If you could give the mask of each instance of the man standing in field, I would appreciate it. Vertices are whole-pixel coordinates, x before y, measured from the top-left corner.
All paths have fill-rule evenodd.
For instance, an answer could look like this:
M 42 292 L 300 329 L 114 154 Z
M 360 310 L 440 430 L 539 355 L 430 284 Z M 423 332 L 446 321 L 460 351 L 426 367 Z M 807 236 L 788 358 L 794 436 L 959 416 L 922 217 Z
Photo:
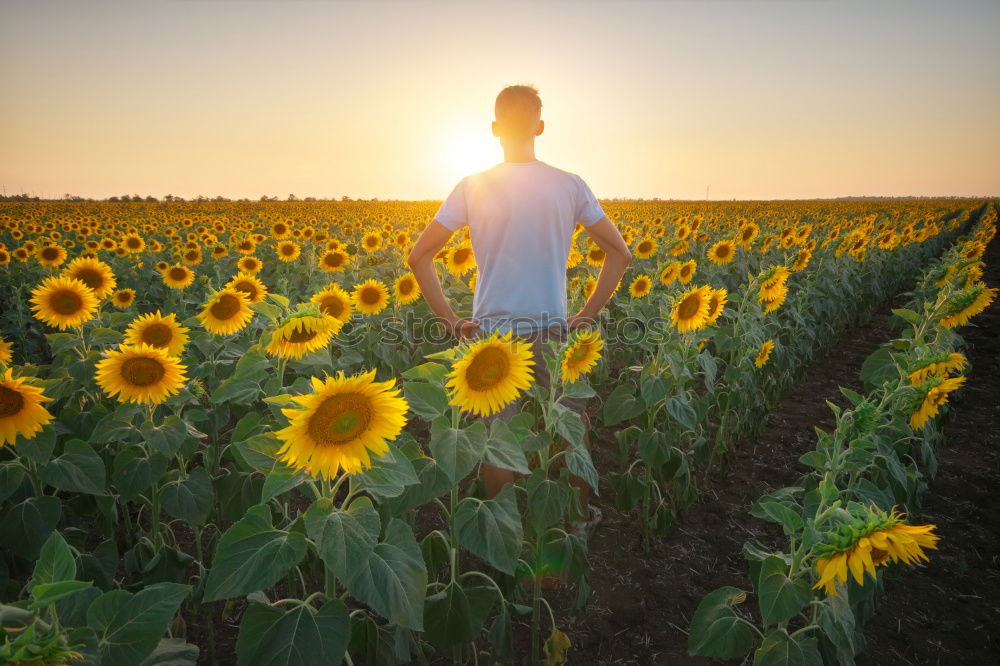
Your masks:
M 627 244 L 602 209 L 593 193 L 580 177 L 535 159 L 534 141 L 544 131 L 539 94 L 532 86 L 517 85 L 504 88 L 496 98 L 492 132 L 501 142 L 505 160 L 491 169 L 465 177 L 458 183 L 417 240 L 407 261 L 432 312 L 443 320 L 448 330 L 460 341 L 496 332 L 512 334 L 532 343 L 536 381 L 545 386 L 550 381 L 541 353 L 551 338 L 563 342 L 568 332 L 590 326 L 616 289 L 632 257 Z M 468 224 L 478 271 L 471 320 L 456 316 L 444 293 L 432 261 L 454 233 Z M 594 291 L 579 313 L 567 317 L 567 261 L 575 225 L 580 223 L 606 255 Z M 487 497 L 492 497 L 515 478 L 513 472 L 483 464 L 483 474 Z M 575 476 L 570 479 L 579 490 L 584 523 L 594 524 L 600 515 L 589 507 L 589 487 Z M 494 417 L 508 420 L 518 409 L 513 403 Z M 566 404 L 580 413 L 585 425 L 589 425 L 583 403 Z

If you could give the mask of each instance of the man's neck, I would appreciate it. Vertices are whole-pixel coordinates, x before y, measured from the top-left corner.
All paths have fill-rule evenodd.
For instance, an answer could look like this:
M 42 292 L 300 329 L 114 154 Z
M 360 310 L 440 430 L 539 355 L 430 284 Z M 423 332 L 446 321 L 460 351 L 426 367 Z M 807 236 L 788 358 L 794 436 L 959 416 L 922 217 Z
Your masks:
M 534 149 L 534 140 L 509 144 L 503 144 L 504 158 L 504 162 L 531 162 L 536 161 Z

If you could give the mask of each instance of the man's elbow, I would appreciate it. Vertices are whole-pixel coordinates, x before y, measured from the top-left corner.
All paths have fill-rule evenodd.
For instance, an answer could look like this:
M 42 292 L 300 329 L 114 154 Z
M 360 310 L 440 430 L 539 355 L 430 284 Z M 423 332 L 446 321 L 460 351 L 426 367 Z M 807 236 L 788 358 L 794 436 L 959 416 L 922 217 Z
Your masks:
M 621 256 L 623 264 L 627 267 L 631 263 L 633 256 L 630 250 L 626 247 L 621 250 Z
M 407 255 L 406 259 L 406 263 L 410 270 L 414 270 L 419 263 L 420 257 L 411 252 Z

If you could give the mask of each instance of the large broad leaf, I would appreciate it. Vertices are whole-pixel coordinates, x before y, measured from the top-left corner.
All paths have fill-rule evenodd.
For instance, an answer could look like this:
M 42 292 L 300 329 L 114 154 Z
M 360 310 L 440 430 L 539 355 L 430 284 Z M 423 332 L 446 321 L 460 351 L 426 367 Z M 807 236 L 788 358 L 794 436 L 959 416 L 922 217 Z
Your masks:
M 232 375 L 220 383 L 218 387 L 211 391 L 211 400 L 215 405 L 228 404 L 246 404 L 255 402 L 260 393 L 260 384 L 266 380 L 271 369 L 271 363 L 264 355 L 260 345 L 254 345 L 238 361 Z
M 566 484 L 545 478 L 541 473 L 537 472 L 527 479 L 527 497 L 528 519 L 536 534 L 542 534 L 545 530 L 561 521 L 572 497 L 572 492 Z
M 624 383 L 619 385 L 608 397 L 604 403 L 602 411 L 604 426 L 612 426 L 635 417 L 645 411 L 645 406 L 643 402 L 635 397 L 635 388 L 630 384 Z
M 476 588 L 468 593 L 456 581 L 448 585 L 439 592 L 426 598 L 424 612 L 426 626 L 424 636 L 433 645 L 441 649 L 446 649 L 471 642 L 481 630 L 484 622 L 484 614 L 476 612 L 477 598 L 490 603 L 495 596 L 492 589 L 486 589 L 483 595 L 484 588 Z
M 35 585 L 32 591 L 33 600 L 29 606 L 32 609 L 38 609 L 46 607 L 64 598 L 68 597 L 92 586 L 92 581 L 65 580 L 51 583 Z
M 450 479 L 440 468 L 434 459 L 429 457 L 420 457 L 413 460 L 412 465 L 420 482 L 406 487 L 398 497 L 386 501 L 392 515 L 399 515 L 424 504 L 448 492 L 452 486 Z
M 822 666 L 823 662 L 814 638 L 802 635 L 794 637 L 790 636 L 785 630 L 779 629 L 767 634 L 754 656 L 754 666 Z
M 388 451 L 381 457 L 372 461 L 373 465 L 358 476 L 361 487 L 379 498 L 392 498 L 400 496 L 408 486 L 420 483 L 410 459 L 397 449 L 390 447 Z
M 208 471 L 203 467 L 199 466 L 192 469 L 186 479 L 172 481 L 164 486 L 161 492 L 162 507 L 172 516 L 183 520 L 193 526 L 200 526 L 204 524 L 214 504 L 215 498 L 212 482 Z
M 345 654 L 350 636 L 350 622 L 346 606 L 338 598 L 327 602 L 318 612 L 307 605 L 300 605 L 285 611 L 273 606 L 256 603 L 250 604 L 241 623 L 236 649 L 239 666 L 327 666 L 341 663 Z
M 62 455 L 50 461 L 41 472 L 41 479 L 47 484 L 62 491 L 99 495 L 105 493 L 105 465 L 100 456 L 86 443 L 81 440 L 71 440 L 66 444 Z
M 122 448 L 114 457 L 112 482 L 118 490 L 123 501 L 131 501 L 149 489 L 163 474 L 167 467 L 167 458 L 155 452 L 150 457 L 142 446 L 135 444 L 131 444 Z
M 567 467 L 571 473 L 585 481 L 593 491 L 595 495 L 599 495 L 599 477 L 587 446 L 583 444 L 570 444 L 567 449 L 566 456 L 566 463 Z
M 270 587 L 301 561 L 306 549 L 306 536 L 299 532 L 291 532 L 274 528 L 271 523 L 270 509 L 266 505 L 260 504 L 250 508 L 242 519 L 233 525 L 221 538 L 206 583 L 203 601 L 207 602 L 239 596 Z
M 744 656 L 754 645 L 754 635 L 752 629 L 741 621 L 734 612 L 733 605 L 745 599 L 746 593 L 734 587 L 726 586 L 714 591 L 706 596 L 698 606 L 692 619 L 688 641 L 688 652 L 692 655 L 730 659 Z
M 480 421 L 464 429 L 452 428 L 444 423 L 444 418 L 432 422 L 431 435 L 429 446 L 430 450 L 439 467 L 447 474 L 453 485 L 463 480 L 481 460 L 485 452 L 487 436 L 485 426 Z
M 5 500 L 18 490 L 25 477 L 25 472 L 20 463 L 13 461 L 9 461 L 4 463 L 0 463 L 0 502 Z
M 561 404 L 555 403 L 547 414 L 548 419 L 546 425 L 549 430 L 563 438 L 572 445 L 584 445 L 585 428 L 579 414 Z
M 189 593 L 190 586 L 165 582 L 148 586 L 134 595 L 124 590 L 115 590 L 104 593 L 93 602 L 87 612 L 87 623 L 97 634 L 102 666 L 133 666 L 140 663 L 152 653 L 181 603 Z
M 199 647 L 187 642 L 181 638 L 162 638 L 151 654 L 142 662 L 141 666 L 196 666 L 199 654 Z
M 401 520 L 392 519 L 386 528 L 385 540 L 376 545 L 364 566 L 360 567 L 345 583 L 348 590 L 356 599 L 368 605 L 381 616 L 403 627 L 419 631 L 423 631 L 423 606 L 427 575 L 420 549 L 409 526 Z
M 524 474 L 530 474 L 530 469 L 517 435 L 511 430 L 508 424 L 500 420 L 496 420 L 492 423 L 483 458 L 483 462 L 492 466 L 513 471 Z
M 355 500 L 346 511 L 337 510 L 330 498 L 323 497 L 315 501 L 305 513 L 305 526 L 307 534 L 316 544 L 319 556 L 336 577 L 342 582 L 365 565 L 377 542 L 381 526 L 379 515 L 369 498 L 361 497 Z
M 58 522 L 61 514 L 61 501 L 52 494 L 29 498 L 7 510 L 0 522 L 0 541 L 18 555 L 30 561 L 35 559 L 44 543 Z
M 32 580 L 28 587 L 30 592 L 39 585 L 63 581 L 73 580 L 76 575 L 76 562 L 68 544 L 58 531 L 53 531 L 42 547 L 32 575 Z
M 783 528 L 786 534 L 792 535 L 803 527 L 803 521 L 800 514 L 786 504 L 777 501 L 769 500 L 765 498 L 757 502 L 751 509 L 751 514 L 756 517 L 780 524 Z
M 440 385 L 416 381 L 405 382 L 403 389 L 405 397 L 411 411 L 424 419 L 432 421 L 448 411 L 448 397 L 444 389 Z
M 521 520 L 514 491 L 511 486 L 507 486 L 491 500 L 483 500 L 473 497 L 468 497 L 462 500 L 455 513 L 455 527 L 458 543 L 506 574 L 513 574 L 517 559 L 521 550 L 523 535 Z
M 266 503 L 272 498 L 289 491 L 305 482 L 308 478 L 304 470 L 296 470 L 280 460 L 276 460 L 271 469 L 266 475 L 265 481 L 262 490 L 261 502 Z
M 812 597 L 808 584 L 802 580 L 794 581 L 787 576 L 788 566 L 781 557 L 769 556 L 761 564 L 757 587 L 759 606 L 765 626 L 787 622 L 809 603 Z

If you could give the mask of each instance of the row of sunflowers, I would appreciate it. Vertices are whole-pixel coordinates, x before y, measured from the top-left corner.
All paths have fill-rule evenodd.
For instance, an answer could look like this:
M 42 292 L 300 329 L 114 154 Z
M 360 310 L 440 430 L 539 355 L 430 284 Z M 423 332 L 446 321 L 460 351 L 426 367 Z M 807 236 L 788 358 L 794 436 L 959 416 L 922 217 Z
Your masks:
M 883 590 L 882 569 L 901 563 L 909 565 L 930 561 L 926 551 L 937 549 L 936 525 L 908 525 L 906 514 L 919 512 L 922 494 L 936 471 L 936 450 L 946 443 L 936 420 L 952 393 L 963 387 L 968 361 L 959 350 L 964 343 L 956 331 L 995 300 L 998 290 L 982 284 L 984 250 L 997 233 L 997 209 L 995 205 L 983 214 L 970 234 L 925 269 L 908 306 L 893 310 L 898 337 L 882 345 L 862 366 L 865 395 L 842 388 L 852 407 L 843 410 L 830 403 L 837 421 L 832 433 L 818 430 L 817 447 L 799 460 L 809 468 L 796 485 L 767 493 L 750 509 L 753 516 L 781 525 L 789 543 L 777 548 L 750 541 L 743 548 L 758 606 L 756 615 L 738 612 L 737 606 L 747 600 L 747 592 L 728 585 L 705 596 L 692 619 L 689 637 L 690 654 L 723 658 L 742 658 L 753 649 L 755 665 L 792 663 L 852 665 L 864 646 L 863 628 Z
M 899 290 L 985 209 L 963 202 L 851 203 L 725 203 L 608 202 L 606 206 L 633 249 L 635 260 L 599 327 L 573 336 L 546 357 L 552 389 L 537 385 L 530 355 L 515 341 L 499 336 L 456 346 L 433 320 L 405 263 L 406 251 L 436 207 L 436 203 L 19 204 L 0 207 L 0 488 L 4 594 L 5 659 L 15 664 L 35 661 L 113 664 L 193 663 L 202 649 L 211 664 L 233 658 L 216 652 L 221 618 L 240 625 L 234 652 L 239 664 L 267 663 L 308 653 L 310 663 L 400 663 L 445 650 L 458 662 L 484 655 L 508 663 L 518 651 L 559 664 L 570 644 L 545 599 L 543 581 L 554 576 L 577 587 L 581 606 L 589 590 L 586 539 L 566 527 L 579 513 L 577 475 L 598 493 L 601 484 L 585 440 L 612 428 L 622 467 L 605 473 L 618 502 L 637 511 L 642 544 L 663 533 L 697 494 L 697 476 L 757 425 L 769 399 L 801 377 L 809 358 L 854 318 Z M 459 234 L 439 256 L 446 294 L 467 314 L 475 288 L 475 259 L 467 234 Z M 583 235 L 575 234 L 566 270 L 571 308 L 590 295 L 603 256 Z M 487 500 L 476 471 L 484 463 L 518 473 L 517 483 Z M 509 421 L 481 422 L 518 397 L 521 412 Z M 590 400 L 590 429 L 567 400 Z

